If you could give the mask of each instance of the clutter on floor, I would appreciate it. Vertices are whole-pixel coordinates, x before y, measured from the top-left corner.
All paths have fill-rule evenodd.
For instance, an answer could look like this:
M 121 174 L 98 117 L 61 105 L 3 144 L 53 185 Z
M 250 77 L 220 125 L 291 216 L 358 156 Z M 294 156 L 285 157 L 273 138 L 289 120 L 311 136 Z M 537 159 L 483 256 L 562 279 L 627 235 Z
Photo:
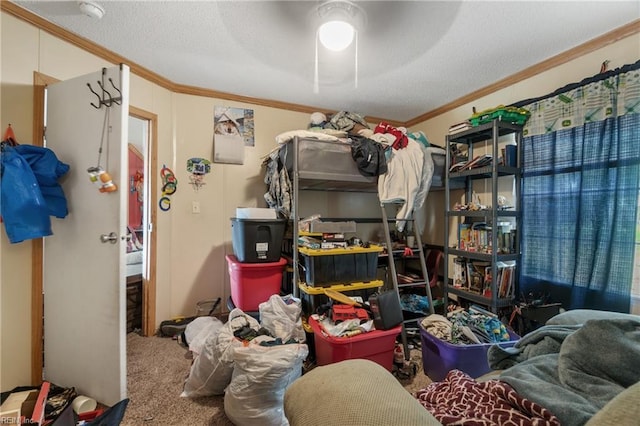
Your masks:
M 196 305 L 196 316 L 186 317 L 178 317 L 168 320 L 162 321 L 159 328 L 159 336 L 168 337 L 176 338 L 184 332 L 188 324 L 189 324 L 196 319 L 203 316 L 211 316 L 216 315 L 216 311 L 220 309 L 221 305 L 221 298 L 219 297 L 216 299 L 199 301 Z
M 30 386 L 18 387 L 8 392 L 3 392 L 0 396 L 0 423 L 7 424 L 34 424 L 42 426 L 77 426 L 81 425 L 108 426 L 118 426 L 125 414 L 128 399 L 124 399 L 111 407 L 100 406 L 95 400 L 87 396 L 79 395 L 74 387 L 66 388 L 45 381 L 39 386 Z
M 272 295 L 269 300 L 258 305 L 261 322 L 237 308 L 231 311 L 226 324 L 215 318 L 195 320 L 188 324 L 184 332 L 189 348 L 194 353 L 194 359 L 181 396 L 193 398 L 203 396 L 224 395 L 224 406 L 227 417 L 236 424 L 286 424 L 281 405 L 286 387 L 302 374 L 302 364 L 309 352 L 300 316 L 301 306 L 300 300 L 289 296 Z M 192 328 L 200 329 L 196 334 Z

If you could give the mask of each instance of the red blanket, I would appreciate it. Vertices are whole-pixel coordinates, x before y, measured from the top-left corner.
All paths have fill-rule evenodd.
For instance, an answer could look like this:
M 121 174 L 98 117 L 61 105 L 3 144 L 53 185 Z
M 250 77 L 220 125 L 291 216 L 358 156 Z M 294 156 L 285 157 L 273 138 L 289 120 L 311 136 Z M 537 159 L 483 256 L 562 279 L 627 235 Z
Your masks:
M 491 380 L 484 382 L 478 382 L 466 374 L 458 370 L 451 370 L 441 382 L 436 382 L 417 392 L 416 396 L 419 402 L 444 425 L 467 425 L 480 426 L 497 425 L 506 426 L 513 425 L 524 426 L 528 425 L 537 426 L 560 426 L 560 422 L 549 410 L 522 397 L 509 385 L 498 380 Z

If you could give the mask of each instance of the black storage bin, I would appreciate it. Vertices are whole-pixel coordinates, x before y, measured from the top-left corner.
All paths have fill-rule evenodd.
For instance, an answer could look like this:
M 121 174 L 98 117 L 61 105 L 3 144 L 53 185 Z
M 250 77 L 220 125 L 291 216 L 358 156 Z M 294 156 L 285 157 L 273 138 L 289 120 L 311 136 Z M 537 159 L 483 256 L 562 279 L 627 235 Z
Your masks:
M 340 283 L 365 282 L 375 280 L 377 276 L 378 256 L 383 249 L 377 245 L 366 249 L 357 247 L 342 249 L 313 249 L 301 248 L 299 251 L 304 262 L 304 269 L 305 283 L 310 286 L 317 286 L 326 287 Z
M 234 254 L 240 263 L 258 263 L 275 262 L 279 261 L 281 256 L 282 244 L 286 223 L 286 219 L 253 219 L 231 218 L 232 224 L 232 242 Z

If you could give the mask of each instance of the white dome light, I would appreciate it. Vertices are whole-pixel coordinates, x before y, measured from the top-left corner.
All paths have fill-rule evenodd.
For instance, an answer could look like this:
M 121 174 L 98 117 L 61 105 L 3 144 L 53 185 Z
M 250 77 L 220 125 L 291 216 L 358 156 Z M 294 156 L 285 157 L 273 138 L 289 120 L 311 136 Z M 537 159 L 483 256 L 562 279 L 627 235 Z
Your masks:
M 349 22 L 334 20 L 322 24 L 319 28 L 319 39 L 323 46 L 332 51 L 341 51 L 350 46 L 353 41 L 355 32 L 354 28 Z
M 82 13 L 89 17 L 96 19 L 101 19 L 104 15 L 105 12 L 103 7 L 97 3 L 90 1 L 78 1 L 78 6 Z
M 324 46 L 328 50 L 339 52 L 354 44 L 354 77 L 355 87 L 358 88 L 358 40 L 360 32 L 365 26 L 366 18 L 364 10 L 349 0 L 327 0 L 314 8 L 312 17 L 313 21 L 312 25 L 316 28 L 315 47 L 314 78 L 314 93 L 319 93 L 319 45 Z

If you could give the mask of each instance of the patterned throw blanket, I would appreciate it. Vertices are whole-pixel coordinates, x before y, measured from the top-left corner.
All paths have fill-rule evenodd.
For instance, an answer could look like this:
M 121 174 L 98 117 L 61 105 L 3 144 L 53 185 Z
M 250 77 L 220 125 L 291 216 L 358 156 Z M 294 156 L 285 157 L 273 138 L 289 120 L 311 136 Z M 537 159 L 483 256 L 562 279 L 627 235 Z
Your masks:
M 505 383 L 497 380 L 491 380 L 484 382 L 478 382 L 459 370 L 451 370 L 443 381 L 435 382 L 417 392 L 416 396 L 419 402 L 439 421 L 445 425 L 470 425 L 477 426 L 500 425 L 507 426 L 514 425 L 525 426 L 529 425 L 542 426 L 560 426 L 560 422 L 550 411 L 535 403 L 519 395 L 512 387 Z

